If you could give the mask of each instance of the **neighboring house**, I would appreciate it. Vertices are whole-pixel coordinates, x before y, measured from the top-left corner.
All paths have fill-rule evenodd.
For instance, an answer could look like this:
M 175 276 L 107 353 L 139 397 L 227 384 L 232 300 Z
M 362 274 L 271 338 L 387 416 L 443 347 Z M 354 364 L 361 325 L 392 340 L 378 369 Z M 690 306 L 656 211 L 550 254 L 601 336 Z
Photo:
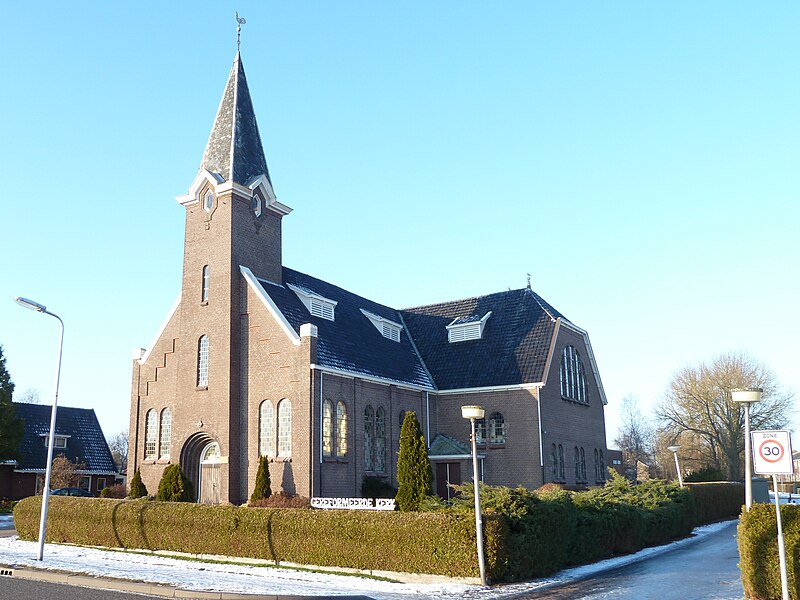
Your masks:
M 375 476 L 395 486 L 400 427 L 406 411 L 415 411 L 430 449 L 436 489 L 447 497 L 447 484 L 471 478 L 469 423 L 460 417 L 461 404 L 484 405 L 487 417 L 477 426 L 482 479 L 488 483 L 535 488 L 549 481 L 580 487 L 604 482 L 606 470 L 604 407 L 606 401 L 588 335 L 528 287 L 469 299 L 400 310 L 379 304 L 320 279 L 283 266 L 281 219 L 292 211 L 277 200 L 267 166 L 241 59 L 237 53 L 198 173 L 187 194 L 177 199 L 186 211 L 182 291 L 148 349 L 134 356 L 128 467 L 139 470 L 148 489 L 155 489 L 166 465 L 179 462 L 193 483 L 200 502 L 240 504 L 251 495 L 260 456 L 270 457 L 272 489 L 314 497 L 358 497 L 365 476 Z M 325 240 L 308 240 L 324 252 Z
M 97 495 L 104 487 L 114 485 L 117 472 L 106 441 L 93 409 L 58 407 L 54 443 L 54 457 L 63 454 L 72 462 L 83 462 L 87 469 L 76 472 L 80 477 L 78 486 Z M 0 497 L 16 499 L 42 493 L 47 460 L 51 413 L 51 406 L 15 402 L 16 415 L 24 421 L 24 434 L 17 460 L 0 464 Z

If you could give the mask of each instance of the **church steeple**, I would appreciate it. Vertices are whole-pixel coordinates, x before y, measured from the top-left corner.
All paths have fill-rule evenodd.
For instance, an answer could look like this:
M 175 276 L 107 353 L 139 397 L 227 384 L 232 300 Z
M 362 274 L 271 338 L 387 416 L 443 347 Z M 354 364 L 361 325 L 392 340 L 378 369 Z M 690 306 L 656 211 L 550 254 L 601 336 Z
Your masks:
M 203 157 L 200 168 L 209 171 L 225 182 L 246 186 L 260 176 L 264 176 L 271 183 L 243 65 L 239 52 L 237 52 Z

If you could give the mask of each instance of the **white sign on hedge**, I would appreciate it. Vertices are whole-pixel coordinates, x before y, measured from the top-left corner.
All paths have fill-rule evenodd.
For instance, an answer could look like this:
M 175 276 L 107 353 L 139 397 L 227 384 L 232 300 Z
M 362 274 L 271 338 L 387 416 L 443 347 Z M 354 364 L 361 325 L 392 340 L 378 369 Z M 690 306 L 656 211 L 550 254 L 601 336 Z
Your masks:
M 351 498 L 329 498 L 317 497 L 311 499 L 311 504 L 312 508 L 325 509 L 369 510 L 384 510 L 391 511 L 395 509 L 395 499 Z

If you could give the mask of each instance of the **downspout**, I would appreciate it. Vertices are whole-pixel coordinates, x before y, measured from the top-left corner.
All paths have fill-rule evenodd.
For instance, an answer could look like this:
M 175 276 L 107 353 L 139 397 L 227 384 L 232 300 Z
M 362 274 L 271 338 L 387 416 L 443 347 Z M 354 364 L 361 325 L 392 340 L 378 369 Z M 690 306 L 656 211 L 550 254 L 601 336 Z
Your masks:
M 320 439 L 319 450 L 320 454 L 319 459 L 320 464 L 323 464 L 323 446 L 322 439 L 324 422 L 323 424 L 324 416 L 323 384 L 324 372 L 320 369 L 320 424 Z
M 430 449 L 431 440 L 430 435 L 430 419 L 429 396 L 429 392 L 426 391 L 426 433 L 427 447 Z
M 539 452 L 540 464 L 542 476 L 542 486 L 545 482 L 545 473 L 543 457 L 543 431 L 541 417 L 541 411 L 540 396 L 541 388 L 537 388 L 536 391 L 537 406 L 538 422 L 539 444 Z

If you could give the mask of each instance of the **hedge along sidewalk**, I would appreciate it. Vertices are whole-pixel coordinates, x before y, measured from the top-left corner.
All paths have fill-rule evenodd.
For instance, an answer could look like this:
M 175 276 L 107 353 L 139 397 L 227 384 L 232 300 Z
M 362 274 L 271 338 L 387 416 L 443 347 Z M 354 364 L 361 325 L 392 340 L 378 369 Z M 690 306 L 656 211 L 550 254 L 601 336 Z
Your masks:
M 774 504 L 753 504 L 751 510 L 742 513 L 738 530 L 738 543 L 743 586 L 747 596 L 763 600 L 780 600 L 782 595 L 778 555 L 776 512 Z M 786 553 L 790 597 L 794 600 L 800 599 L 800 506 L 790 505 L 780 505 Z
M 422 573 L 464 578 L 478 576 L 474 519 L 467 514 L 331 511 L 213 506 L 183 503 L 53 497 L 50 501 L 46 541 L 90 546 L 182 552 L 190 554 L 253 558 L 284 563 L 350 568 L 359 570 Z M 32 540 L 37 536 L 41 497 L 30 497 L 19 503 L 14 512 L 16 528 L 21 539 Z M 499 517 L 488 516 L 484 521 L 487 565 L 491 576 L 497 571 L 504 532 L 503 522 Z

